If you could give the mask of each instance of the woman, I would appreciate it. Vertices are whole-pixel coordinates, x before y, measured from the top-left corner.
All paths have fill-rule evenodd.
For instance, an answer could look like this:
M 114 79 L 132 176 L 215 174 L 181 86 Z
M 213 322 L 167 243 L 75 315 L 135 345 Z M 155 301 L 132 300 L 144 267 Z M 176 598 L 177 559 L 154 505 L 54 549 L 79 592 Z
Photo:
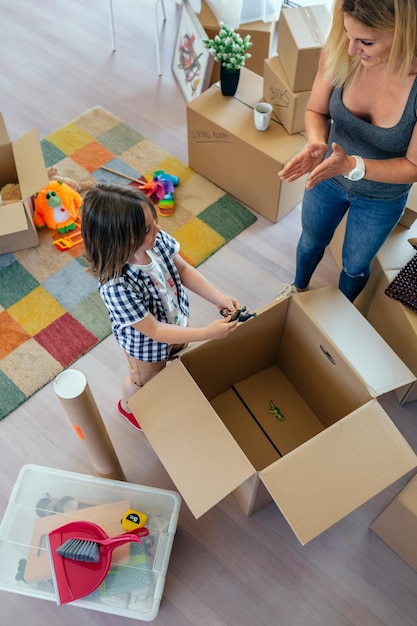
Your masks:
M 403 214 L 411 185 L 417 178 L 417 59 L 417 0 L 336 0 L 331 30 L 323 49 L 305 116 L 307 143 L 302 152 L 291 160 L 279 174 L 282 179 L 290 182 L 309 172 L 302 207 L 302 233 L 297 247 L 295 280 L 290 291 L 305 290 L 308 286 L 312 275 L 343 216 L 348 212 L 342 255 L 343 266 L 338 287 L 353 302 L 368 282 L 371 262 Z

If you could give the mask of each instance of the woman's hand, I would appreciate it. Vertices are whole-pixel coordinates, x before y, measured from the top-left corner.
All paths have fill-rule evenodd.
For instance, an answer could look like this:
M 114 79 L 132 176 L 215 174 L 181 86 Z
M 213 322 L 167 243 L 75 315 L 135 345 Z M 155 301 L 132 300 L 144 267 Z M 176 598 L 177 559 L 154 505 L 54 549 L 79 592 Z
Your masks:
M 332 154 L 326 159 L 311 171 L 308 177 L 306 185 L 306 189 L 310 189 L 324 180 L 332 178 L 339 175 L 347 175 L 354 166 L 354 162 L 353 157 L 347 155 L 343 149 L 337 143 L 333 142 L 332 145 Z
M 310 143 L 283 168 L 278 174 L 281 179 L 291 182 L 310 172 L 322 162 L 327 151 L 328 147 L 326 143 Z

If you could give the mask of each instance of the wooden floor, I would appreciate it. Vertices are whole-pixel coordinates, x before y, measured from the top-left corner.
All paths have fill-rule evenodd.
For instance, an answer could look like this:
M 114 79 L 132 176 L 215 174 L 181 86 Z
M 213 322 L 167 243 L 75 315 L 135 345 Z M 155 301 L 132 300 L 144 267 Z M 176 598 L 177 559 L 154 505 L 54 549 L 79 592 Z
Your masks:
M 269 505 L 249 519 L 244 516 L 231 495 L 197 522 L 183 503 L 159 615 L 154 626 L 417 626 L 417 575 L 367 527 L 405 483 L 410 475 L 383 492 L 303 548 L 274 504 Z M 174 0 L 166 0 L 168 18 L 163 31 L 163 77 L 157 77 L 153 32 L 153 13 L 138 0 L 113 0 L 118 50 L 112 54 L 107 0 L 39 0 L 0 0 L 0 103 L 12 140 L 36 126 L 41 138 L 95 105 L 102 105 L 179 158 L 187 162 L 185 103 L 169 69 L 179 12 Z M 299 207 L 274 226 L 262 218 L 201 266 L 201 271 L 226 291 L 234 292 L 251 310 L 271 300 L 283 284 L 293 278 L 295 245 L 300 231 Z M 29 463 L 93 474 L 93 470 L 49 384 L 0 424 L 0 516 L 5 510 L 11 490 L 22 465 Z M 124 357 L 111 336 L 79 361 L 75 366 L 85 373 L 129 482 L 170 489 L 175 488 L 143 434 L 134 432 L 115 412 L 125 368 Z M 129 626 L 130 620 L 73 607 L 57 607 L 54 603 L 1 591 L 0 626 L 100 626 Z M 380 399 L 399 429 L 417 452 L 417 403 L 400 408 L 392 393 Z M 314 287 L 336 284 L 338 272 L 327 254 L 313 280 Z M 192 298 L 192 324 L 202 324 L 212 319 L 216 312 Z

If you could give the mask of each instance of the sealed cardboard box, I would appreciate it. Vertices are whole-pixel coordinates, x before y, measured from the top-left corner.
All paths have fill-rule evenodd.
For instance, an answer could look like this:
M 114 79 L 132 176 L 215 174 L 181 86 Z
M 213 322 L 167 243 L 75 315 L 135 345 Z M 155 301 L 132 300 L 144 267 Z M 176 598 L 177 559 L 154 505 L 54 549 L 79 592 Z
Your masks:
M 417 478 L 416 475 L 378 517 L 371 526 L 372 530 L 417 573 L 417 544 L 416 540 L 417 534 Z
M 188 151 L 189 166 L 202 175 L 272 222 L 276 222 L 293 209 L 302 197 L 305 183 L 305 176 L 292 183 L 280 180 L 277 174 L 287 162 L 304 146 L 305 138 L 299 134 L 289 135 L 282 125 L 272 119 L 269 129 L 264 132 L 257 131 L 254 125 L 253 110 L 255 104 L 263 98 L 263 79 L 255 73 L 243 68 L 235 97 L 226 97 L 222 95 L 219 87 L 215 84 L 187 105 Z
M 336 287 L 305 292 L 270 303 L 223 341 L 208 341 L 189 348 L 175 361 L 135 394 L 128 404 L 139 419 L 149 441 L 196 518 L 204 514 L 232 491 L 244 512 L 249 515 L 273 499 L 303 545 L 317 536 L 379 492 L 416 467 L 417 457 L 379 404 L 377 396 L 396 388 L 409 388 L 416 378 Z
M 25 465 L 21 470 L 12 491 L 0 528 L 0 589 L 10 592 L 58 602 L 57 590 L 54 585 L 47 541 L 49 532 L 72 521 L 85 520 L 99 525 L 108 536 L 112 537 L 125 532 L 120 520 L 131 509 L 147 515 L 146 526 L 149 531 L 149 541 L 141 544 L 126 544 L 115 549 L 112 555 L 111 568 L 99 589 L 80 599 L 72 601 L 70 605 L 145 621 L 152 621 L 158 614 L 181 504 L 181 498 L 177 492 L 96 477 L 35 465 Z M 101 572 L 95 566 L 90 572 L 90 579 Z M 81 568 L 88 568 L 89 564 L 83 563 Z
M 307 91 L 293 92 L 290 87 L 278 55 L 265 60 L 264 65 L 264 72 L 263 95 L 264 99 L 272 105 L 274 114 L 277 120 L 281 122 L 289 134 L 301 132 L 305 129 L 305 110 L 311 91 Z
M 266 22 L 259 20 L 238 26 L 236 30 L 243 38 L 247 35 L 251 36 L 252 47 L 247 51 L 252 55 L 245 63 L 246 68 L 262 76 L 263 72 L 264 60 L 270 56 L 271 52 L 273 39 L 276 26 L 276 22 Z M 212 39 L 218 34 L 220 27 L 219 21 L 213 13 L 206 2 L 203 0 L 201 4 L 201 10 L 199 14 L 199 19 L 208 37 Z M 220 64 L 215 61 L 210 80 L 210 85 L 220 80 Z
M 261 20 L 265 22 L 277 21 L 279 16 L 283 0 L 207 0 L 207 3 L 211 10 L 218 20 L 223 22 L 230 28 L 237 28 L 241 24 Z
M 318 67 L 318 63 L 322 47 L 325 41 L 330 24 L 330 16 L 325 4 L 305 7 L 285 8 L 281 11 L 278 27 L 278 53 L 291 90 L 295 92 L 311 90 Z
M 385 290 L 398 273 L 398 269 L 394 270 L 382 269 L 374 295 L 367 314 L 368 321 L 391 347 L 415 375 L 417 375 L 417 313 L 400 302 L 391 298 L 385 294 Z M 417 385 L 415 384 L 405 395 L 401 390 L 395 392 L 401 403 L 411 402 L 417 400 Z
M 11 142 L 2 116 L 0 113 L 0 190 L 9 184 L 20 185 L 21 200 L 14 202 L 0 205 L 0 254 L 11 252 L 36 246 L 39 242 L 38 235 L 33 220 L 33 207 L 31 196 L 48 184 L 48 178 L 37 131 L 34 129 L 15 141 Z

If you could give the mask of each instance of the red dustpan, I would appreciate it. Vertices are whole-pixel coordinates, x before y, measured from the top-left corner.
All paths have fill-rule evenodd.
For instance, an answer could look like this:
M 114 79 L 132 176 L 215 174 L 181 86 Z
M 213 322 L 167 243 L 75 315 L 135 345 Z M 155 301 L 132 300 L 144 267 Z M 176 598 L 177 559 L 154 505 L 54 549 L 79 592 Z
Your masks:
M 58 604 L 65 604 L 88 595 L 100 586 L 107 574 L 111 564 L 112 550 L 128 542 L 141 542 L 141 538 L 149 534 L 148 528 L 142 527 L 130 533 L 126 533 L 110 538 L 102 528 L 94 523 L 82 520 L 76 520 L 60 527 L 50 532 L 48 537 L 49 541 L 49 550 L 53 576 L 59 599 Z M 98 562 L 86 562 L 72 559 L 57 553 L 57 549 L 61 547 L 67 540 L 72 538 L 100 543 L 100 557 Z

